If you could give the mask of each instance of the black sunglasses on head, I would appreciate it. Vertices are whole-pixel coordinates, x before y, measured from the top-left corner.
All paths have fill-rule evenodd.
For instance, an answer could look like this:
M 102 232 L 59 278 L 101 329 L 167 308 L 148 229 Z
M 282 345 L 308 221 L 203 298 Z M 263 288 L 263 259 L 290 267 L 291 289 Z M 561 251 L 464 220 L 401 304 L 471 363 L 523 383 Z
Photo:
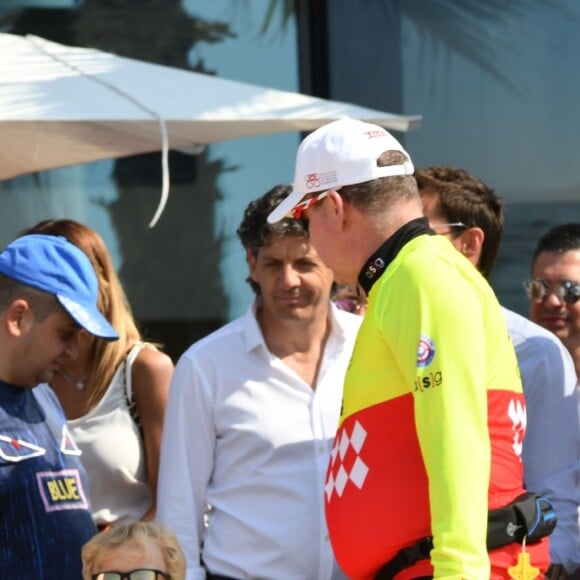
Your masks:
M 536 302 L 541 302 L 546 299 L 550 293 L 554 293 L 559 301 L 563 301 L 567 304 L 575 304 L 580 298 L 580 283 L 569 280 L 563 280 L 551 281 L 544 279 L 539 278 L 530 280 L 524 282 L 524 286 L 527 295 L 530 300 Z
M 136 569 L 127 572 L 115 571 L 106 571 L 91 575 L 91 580 L 171 580 L 170 574 L 164 572 L 156 569 L 142 568 Z

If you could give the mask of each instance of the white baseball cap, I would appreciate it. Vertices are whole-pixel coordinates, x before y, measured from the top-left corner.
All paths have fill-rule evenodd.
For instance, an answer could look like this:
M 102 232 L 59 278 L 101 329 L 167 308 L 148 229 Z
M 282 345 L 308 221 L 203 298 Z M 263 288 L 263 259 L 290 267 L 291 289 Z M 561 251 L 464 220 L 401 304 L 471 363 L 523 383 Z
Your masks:
M 297 204 L 308 194 L 328 190 L 337 190 L 344 186 L 362 183 L 383 177 L 409 175 L 414 174 L 414 167 L 409 155 L 392 135 L 380 126 L 345 117 L 325 125 L 314 131 L 303 140 L 297 152 L 293 190 L 270 214 L 266 220 L 270 223 L 275 223 L 287 216 Z M 398 151 L 404 154 L 407 159 L 403 164 L 383 166 L 377 166 L 377 160 L 385 151 Z

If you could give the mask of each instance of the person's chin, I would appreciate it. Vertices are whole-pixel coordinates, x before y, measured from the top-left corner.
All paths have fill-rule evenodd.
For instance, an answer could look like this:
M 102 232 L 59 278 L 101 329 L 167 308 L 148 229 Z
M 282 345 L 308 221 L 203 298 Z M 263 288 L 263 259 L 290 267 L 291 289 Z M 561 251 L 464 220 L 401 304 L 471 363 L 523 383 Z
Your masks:
M 564 343 L 566 343 L 569 337 L 570 333 L 569 325 L 565 323 L 560 323 L 556 324 L 552 323 L 548 325 L 543 325 L 545 329 L 552 333 L 559 339 Z
M 24 390 L 28 390 L 32 389 L 45 382 L 47 381 L 32 379 L 30 379 L 26 381 L 21 381 L 17 386 L 22 389 Z
M 38 376 L 38 380 L 37 384 L 40 384 L 45 383 L 50 384 L 54 378 L 56 371 L 54 370 L 50 370 L 50 369 L 45 371 Z
M 304 320 L 312 318 L 312 308 L 308 306 L 295 305 L 293 306 L 288 306 L 282 309 L 281 310 L 281 315 L 288 320 Z

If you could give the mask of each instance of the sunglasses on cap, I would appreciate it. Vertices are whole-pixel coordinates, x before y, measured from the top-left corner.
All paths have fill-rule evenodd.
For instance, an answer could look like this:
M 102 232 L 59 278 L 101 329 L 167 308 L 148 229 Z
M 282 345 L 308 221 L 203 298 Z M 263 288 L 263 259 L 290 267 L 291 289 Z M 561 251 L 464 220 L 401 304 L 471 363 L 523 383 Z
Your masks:
M 91 580 L 171 580 L 171 575 L 156 569 L 141 568 L 140 569 L 136 569 L 127 572 L 113 571 L 106 571 L 91 575 Z
M 568 280 L 549 281 L 549 280 L 538 278 L 524 282 L 524 287 L 527 295 L 530 300 L 536 302 L 541 302 L 546 299 L 549 294 L 553 293 L 557 297 L 559 301 L 563 301 L 567 304 L 575 304 L 580 298 L 580 283 Z
M 296 219 L 301 219 L 304 212 L 310 207 L 319 201 L 325 198 L 331 190 L 327 190 L 313 195 L 313 196 L 303 200 L 296 204 L 289 213 L 289 217 Z

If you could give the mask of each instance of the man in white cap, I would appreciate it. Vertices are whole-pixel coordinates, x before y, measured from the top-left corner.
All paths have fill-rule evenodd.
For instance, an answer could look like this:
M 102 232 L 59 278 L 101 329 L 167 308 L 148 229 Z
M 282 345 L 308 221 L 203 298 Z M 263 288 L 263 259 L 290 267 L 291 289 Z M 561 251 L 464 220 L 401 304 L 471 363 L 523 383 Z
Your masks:
M 0 253 L 0 569 L 2 578 L 78 580 L 82 575 L 80 549 L 96 532 L 89 509 L 86 476 L 80 461 L 80 452 L 69 435 L 64 414 L 54 394 L 47 384 L 66 359 L 77 357 L 79 334 L 84 331 L 107 340 L 115 340 L 119 336 L 97 308 L 98 282 L 88 257 L 83 252 L 63 238 L 53 236 L 29 235 L 18 238 Z
M 525 405 L 515 356 L 499 306 L 491 288 L 474 267 L 441 236 L 435 236 L 425 220 L 409 155 L 393 137 L 381 127 L 346 118 L 321 127 L 306 138 L 298 149 L 293 193 L 268 218 L 274 222 L 285 215 L 303 214 L 308 221 L 312 243 L 341 284 L 360 284 L 368 296 L 368 307 L 345 379 L 342 414 L 327 475 L 324 503 L 331 540 L 339 564 L 350 578 L 410 579 L 427 577 L 484 579 L 508 577 L 507 569 L 546 572 L 549 562 L 547 537 L 554 527 L 553 513 L 545 500 L 525 495 L 522 485 L 521 446 L 525 430 Z M 526 534 L 525 551 L 520 542 Z M 534 527 L 533 518 L 542 524 Z

